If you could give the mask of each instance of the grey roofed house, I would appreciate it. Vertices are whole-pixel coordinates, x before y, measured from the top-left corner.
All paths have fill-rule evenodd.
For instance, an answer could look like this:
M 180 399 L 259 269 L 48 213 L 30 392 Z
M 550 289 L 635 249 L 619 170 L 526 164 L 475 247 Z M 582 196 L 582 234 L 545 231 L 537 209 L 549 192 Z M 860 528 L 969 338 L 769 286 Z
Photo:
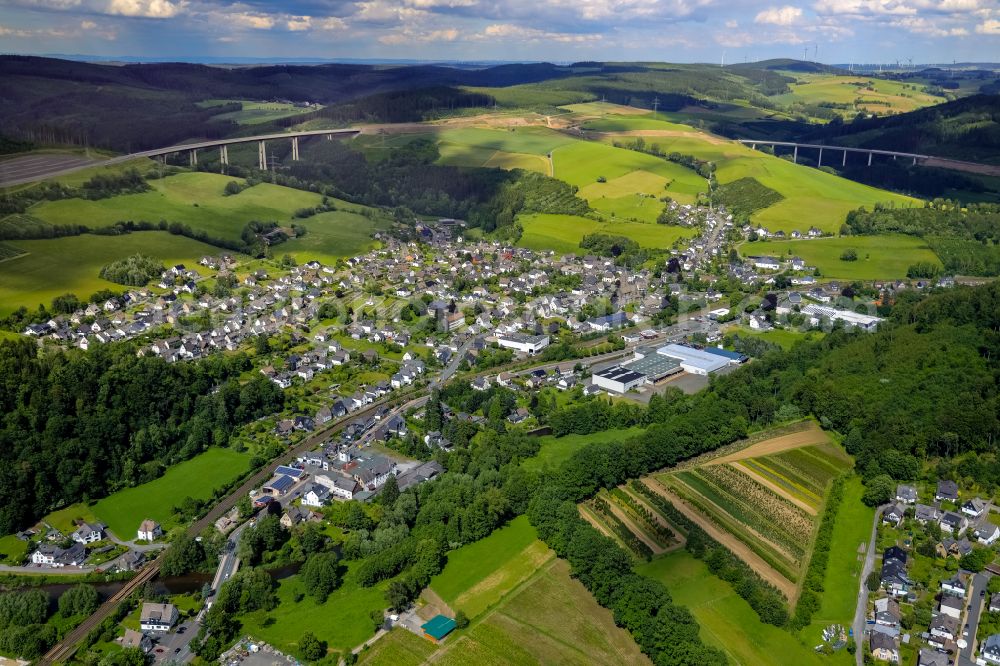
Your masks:
M 938 634 L 946 634 L 954 637 L 958 630 L 959 622 L 956 618 L 943 614 L 938 614 L 931 619 L 930 626 L 932 635 L 936 630 Z
M 915 487 L 911 485 L 899 484 L 896 490 L 896 500 L 910 504 L 915 503 L 918 495 Z
M 950 666 L 950 663 L 948 655 L 927 648 L 923 648 L 919 651 L 918 666 Z
M 397 477 L 397 482 L 398 486 L 401 491 L 436 477 L 444 471 L 441 465 L 435 460 L 425 462 L 417 467 L 402 474 Z
M 988 612 L 996 612 L 1000 611 L 1000 593 L 995 593 L 991 595 L 988 608 Z
M 936 495 L 936 499 L 941 500 L 946 500 L 957 501 L 958 497 L 958 487 L 956 482 L 949 480 L 940 480 L 937 485 Z
M 885 650 L 894 651 L 898 650 L 895 638 L 887 634 L 877 632 L 873 632 L 870 637 L 870 643 L 872 651 L 879 650 Z
M 981 647 L 981 654 L 983 658 L 994 663 L 1000 662 L 1000 634 L 992 634 L 986 638 Z
M 915 518 L 919 523 L 936 522 L 940 519 L 940 511 L 935 507 L 928 505 L 920 504 L 916 504 L 915 509 Z

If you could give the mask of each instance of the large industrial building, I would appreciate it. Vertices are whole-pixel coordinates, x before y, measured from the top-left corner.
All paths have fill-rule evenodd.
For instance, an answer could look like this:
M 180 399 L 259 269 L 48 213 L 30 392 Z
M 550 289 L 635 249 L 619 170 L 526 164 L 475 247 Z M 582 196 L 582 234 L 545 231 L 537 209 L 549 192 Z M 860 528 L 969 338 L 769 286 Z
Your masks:
M 730 364 L 730 360 L 720 355 L 679 344 L 670 344 L 656 350 L 658 354 L 669 358 L 675 359 L 679 362 L 681 369 L 691 374 L 704 375 L 720 370 Z
M 648 382 L 646 375 L 619 365 L 596 372 L 592 376 L 592 383 L 601 388 L 619 393 L 625 393 Z
M 531 335 L 523 333 L 512 333 L 500 335 L 497 339 L 499 346 L 511 349 L 531 355 L 535 355 L 539 351 L 549 345 L 550 339 L 548 335 Z

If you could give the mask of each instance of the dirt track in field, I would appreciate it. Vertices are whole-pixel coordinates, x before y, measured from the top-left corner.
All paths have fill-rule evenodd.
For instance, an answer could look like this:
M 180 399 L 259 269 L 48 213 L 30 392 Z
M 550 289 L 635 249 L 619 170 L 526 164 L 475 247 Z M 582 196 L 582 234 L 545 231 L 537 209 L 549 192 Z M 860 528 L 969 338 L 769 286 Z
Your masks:
M 654 555 L 659 555 L 667 551 L 666 549 L 658 544 L 646 535 L 646 533 L 619 507 L 609 499 L 607 501 L 611 511 L 636 537 L 647 545 L 652 551 Z
M 760 474 L 755 470 L 742 465 L 733 465 L 738 471 L 747 475 L 776 494 L 804 511 L 811 516 L 816 516 L 818 513 L 817 509 L 795 496 L 779 485 Z
M 811 423 L 808 429 L 772 438 L 752 445 L 735 453 L 706 462 L 706 466 L 727 463 L 745 459 L 766 456 L 797 448 L 829 442 L 828 436 L 815 423 Z
M 782 575 L 741 541 L 731 534 L 718 527 L 692 507 L 675 495 L 652 478 L 647 477 L 642 480 L 649 488 L 663 496 L 673 504 L 714 539 L 725 546 L 746 563 L 765 580 L 774 585 L 794 605 L 797 595 L 797 585 Z

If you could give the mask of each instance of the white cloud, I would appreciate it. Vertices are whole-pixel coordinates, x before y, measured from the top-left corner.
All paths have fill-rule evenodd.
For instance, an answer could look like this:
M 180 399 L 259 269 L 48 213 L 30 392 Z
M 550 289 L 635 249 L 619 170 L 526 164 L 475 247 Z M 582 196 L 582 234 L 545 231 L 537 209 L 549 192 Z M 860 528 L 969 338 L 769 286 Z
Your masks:
M 771 7 L 758 13 L 755 18 L 755 23 L 787 26 L 795 24 L 801 21 L 804 12 L 800 8 L 787 5 L 780 7 Z
M 95 29 L 98 25 L 94 22 L 89 20 L 81 21 L 80 26 L 83 30 L 90 30 Z
M 946 27 L 942 21 L 920 17 L 906 17 L 892 22 L 892 26 L 902 28 L 914 33 L 927 35 L 935 37 L 960 36 L 968 34 L 968 30 L 962 27 Z
M 533 42 L 546 41 L 560 43 L 580 43 L 600 41 L 604 37 L 594 33 L 565 33 L 548 31 L 507 23 L 502 24 L 493 24 L 488 26 L 480 33 L 474 36 L 474 39 L 485 40 L 513 40 L 525 42 Z
M 383 36 L 379 38 L 378 42 L 388 45 L 394 45 L 443 42 L 451 42 L 456 40 L 460 34 L 458 30 L 453 28 L 424 31 L 417 31 L 410 29 L 405 29 L 399 32 Z
M 222 21 L 226 22 L 231 26 L 237 28 L 245 28 L 261 30 L 268 30 L 274 27 L 275 23 L 275 18 L 269 15 L 244 11 L 244 12 L 225 13 L 221 17 Z
M 917 14 L 917 9 L 905 0 L 818 0 L 814 6 L 816 12 L 821 14 L 850 15 L 860 16 L 869 15 L 913 15 Z
M 175 2 L 168 0 L 110 0 L 105 13 L 132 17 L 157 18 L 171 18 L 181 12 L 187 3 L 183 1 Z
M 991 19 L 985 21 L 975 27 L 975 32 L 979 34 L 996 35 L 1000 35 L 1000 20 Z

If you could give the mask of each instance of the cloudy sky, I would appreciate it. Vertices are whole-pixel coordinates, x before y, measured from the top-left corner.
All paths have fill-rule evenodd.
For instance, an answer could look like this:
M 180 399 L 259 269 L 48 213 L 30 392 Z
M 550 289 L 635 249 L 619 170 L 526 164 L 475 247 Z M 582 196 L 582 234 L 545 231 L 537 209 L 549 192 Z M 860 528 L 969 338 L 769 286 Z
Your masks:
M 821 62 L 903 62 L 1000 61 L 1000 0 L 796 0 L 788 4 L 749 0 L 240 0 L 0 0 L 0 52 L 117 55 L 166 58 L 233 57 L 382 58 L 472 60 L 633 60 L 730 62 L 768 58 L 814 56 Z

